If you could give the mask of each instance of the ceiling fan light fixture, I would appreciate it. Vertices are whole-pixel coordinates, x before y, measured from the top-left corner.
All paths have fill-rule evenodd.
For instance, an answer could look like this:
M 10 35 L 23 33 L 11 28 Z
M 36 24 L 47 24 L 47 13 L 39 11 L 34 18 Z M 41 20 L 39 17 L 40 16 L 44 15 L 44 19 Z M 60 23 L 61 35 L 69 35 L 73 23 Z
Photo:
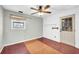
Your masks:
M 45 14 L 42 12 L 38 12 L 38 16 L 39 14 L 40 16 Z
M 32 15 L 37 13 L 37 14 L 41 16 L 42 15 L 47 14 L 51 14 L 50 10 L 49 12 L 49 7 L 51 6 L 48 5 L 44 6 L 38 6 L 38 8 L 35 8 L 31 7 L 31 9 L 36 11 L 38 12 L 32 13 Z

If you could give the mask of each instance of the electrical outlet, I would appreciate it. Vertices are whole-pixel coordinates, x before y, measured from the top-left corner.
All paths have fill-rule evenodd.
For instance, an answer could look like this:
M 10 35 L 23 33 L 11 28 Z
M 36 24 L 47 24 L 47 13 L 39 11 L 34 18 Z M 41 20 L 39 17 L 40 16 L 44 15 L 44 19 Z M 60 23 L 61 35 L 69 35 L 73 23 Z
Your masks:
M 56 38 L 56 36 L 53 37 Z

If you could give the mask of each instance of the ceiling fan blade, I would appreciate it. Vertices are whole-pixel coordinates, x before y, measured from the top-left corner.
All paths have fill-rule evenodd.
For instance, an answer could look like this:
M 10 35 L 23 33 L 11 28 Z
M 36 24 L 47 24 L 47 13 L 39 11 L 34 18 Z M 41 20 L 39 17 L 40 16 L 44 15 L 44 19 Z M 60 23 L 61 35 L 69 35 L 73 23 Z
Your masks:
M 42 6 L 39 6 L 39 10 L 41 11 L 42 10 Z
M 49 11 L 42 11 L 45 13 L 52 13 Z
M 47 9 L 51 6 L 49 5 L 47 5 L 43 8 L 46 9 Z
M 31 15 L 38 13 L 39 12 L 33 12 L 35 13 L 31 13 Z
M 31 7 L 32 10 L 34 10 L 38 11 L 38 9 L 34 8 Z

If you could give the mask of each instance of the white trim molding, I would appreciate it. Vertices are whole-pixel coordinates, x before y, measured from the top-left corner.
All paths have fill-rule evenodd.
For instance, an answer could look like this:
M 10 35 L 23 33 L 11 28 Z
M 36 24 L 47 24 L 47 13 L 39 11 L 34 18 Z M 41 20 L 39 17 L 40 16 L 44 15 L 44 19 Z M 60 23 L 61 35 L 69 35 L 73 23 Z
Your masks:
M 1 49 L 0 47 L 0 53 L 1 53 L 4 47 L 4 45 Z
M 7 46 L 8 46 L 20 43 L 28 41 L 33 40 L 40 38 L 42 38 L 42 36 L 38 37 L 29 39 L 25 40 L 27 39 L 20 41 L 8 44 L 5 44 L 4 47 Z

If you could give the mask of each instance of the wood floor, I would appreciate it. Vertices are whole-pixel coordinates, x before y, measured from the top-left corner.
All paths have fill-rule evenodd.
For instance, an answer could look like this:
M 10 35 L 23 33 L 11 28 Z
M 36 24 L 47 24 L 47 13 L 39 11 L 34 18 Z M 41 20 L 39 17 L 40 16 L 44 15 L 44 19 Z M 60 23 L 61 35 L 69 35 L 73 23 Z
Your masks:
M 73 54 L 71 53 L 75 54 L 76 52 L 79 53 L 79 49 L 74 48 L 72 47 L 73 48 L 66 46 L 68 47 L 64 47 L 63 45 L 60 46 L 60 44 L 45 38 L 41 38 L 33 40 L 25 42 L 24 42 L 17 44 L 9 46 L 4 47 L 4 48 L 1 53 L 2 54 L 65 54 L 63 53 Z M 64 48 L 62 52 L 62 49 L 61 46 L 65 48 L 65 50 Z M 60 50 L 59 48 L 60 48 L 61 48 Z M 75 50 L 72 50 L 73 49 Z M 65 51 L 65 52 L 64 53 L 64 51 Z M 74 51 L 74 52 L 73 53 L 73 51 Z
M 53 48 L 49 46 L 38 40 L 33 40 L 35 41 L 25 42 L 25 46 L 26 46 L 30 53 L 35 54 L 58 54 L 62 53 Z

